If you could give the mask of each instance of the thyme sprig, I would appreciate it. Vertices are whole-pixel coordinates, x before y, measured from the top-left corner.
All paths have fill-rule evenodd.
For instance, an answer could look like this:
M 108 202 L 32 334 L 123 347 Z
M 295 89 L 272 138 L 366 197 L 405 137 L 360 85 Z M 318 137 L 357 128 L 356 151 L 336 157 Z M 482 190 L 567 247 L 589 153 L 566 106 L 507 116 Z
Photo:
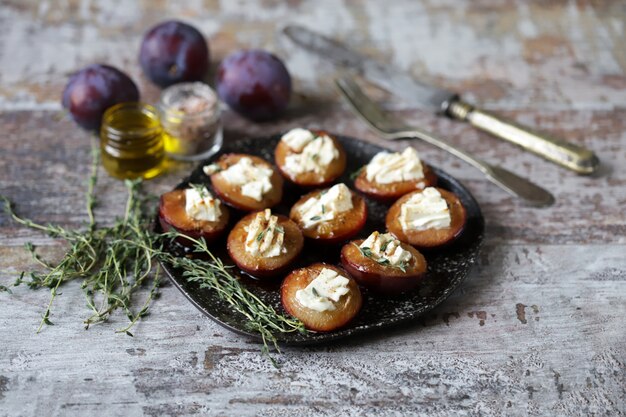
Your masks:
M 203 238 L 195 239 L 176 232 L 171 232 L 161 235 L 171 238 L 183 238 L 189 240 L 194 248 L 194 252 L 203 254 L 208 260 L 197 259 L 175 256 L 168 252 L 161 251 L 158 255 L 159 259 L 181 270 L 184 277 L 190 282 L 198 283 L 201 288 L 215 291 L 218 297 L 228 303 L 232 309 L 248 318 L 247 326 L 250 330 L 260 333 L 263 343 L 262 352 L 268 356 L 276 366 L 276 363 L 270 354 L 270 346 L 280 352 L 275 334 L 279 333 L 306 332 L 303 323 L 298 320 L 279 313 L 271 306 L 264 302 L 242 284 L 231 266 L 227 266 L 211 252 Z
M 197 283 L 203 288 L 215 291 L 218 297 L 228 303 L 232 309 L 247 318 L 249 329 L 260 334 L 263 342 L 262 352 L 268 355 L 275 365 L 275 360 L 269 355 L 272 345 L 278 352 L 276 333 L 305 332 L 305 328 L 299 320 L 280 314 L 254 294 L 246 289 L 232 269 L 211 253 L 204 239 L 195 240 L 177 232 L 155 234 L 149 226 L 154 216 L 152 198 L 141 191 L 141 180 L 126 181 L 128 196 L 123 217 L 117 219 L 112 226 L 101 227 L 97 224 L 93 210 L 96 205 L 95 190 L 97 182 L 98 150 L 94 142 L 91 173 L 88 183 L 86 200 L 88 223 L 84 228 L 73 230 L 50 224 L 43 225 L 18 216 L 8 198 L 0 195 L 6 213 L 17 223 L 44 232 L 54 238 L 64 239 L 68 244 L 68 250 L 59 262 L 55 264 L 42 258 L 32 243 L 26 243 L 26 249 L 44 272 L 22 272 L 11 286 L 0 285 L 0 291 L 11 292 L 11 288 L 24 284 L 33 289 L 49 288 L 51 295 L 37 332 L 41 331 L 44 325 L 52 325 L 52 307 L 61 285 L 69 281 L 79 280 L 91 314 L 84 322 L 86 329 L 96 323 L 106 322 L 113 313 L 119 310 L 125 313 L 129 324 L 115 331 L 132 336 L 131 329 L 142 318 L 148 315 L 151 302 L 158 297 L 161 278 L 159 260 L 181 270 L 183 275 L 188 281 Z M 164 239 L 190 239 L 196 253 L 202 253 L 208 260 L 178 257 L 163 249 Z M 148 293 L 138 309 L 133 309 L 139 291 L 150 283 Z
M 388 266 L 393 267 L 399 269 L 406 274 L 407 262 L 401 262 L 396 264 L 392 264 L 387 258 L 379 257 L 375 256 L 370 247 L 362 247 L 354 243 L 352 244 L 360 251 L 361 255 L 376 262 L 382 266 Z M 381 253 L 383 250 L 381 247 Z
M 140 192 L 140 181 L 127 181 L 128 197 L 124 217 L 116 220 L 111 227 L 98 227 L 94 214 L 96 203 L 95 192 L 99 154 L 97 146 L 94 142 L 92 149 L 92 163 L 86 197 L 86 208 L 88 219 L 86 227 L 74 230 L 67 229 L 57 225 L 42 224 L 23 218 L 16 213 L 11 203 L 6 197 L 0 196 L 6 213 L 16 222 L 27 227 L 45 232 L 48 236 L 65 240 L 68 245 L 67 251 L 57 264 L 44 259 L 37 253 L 35 245 L 29 242 L 24 246 L 33 259 L 44 271 L 22 272 L 19 278 L 9 287 L 4 285 L 0 290 L 10 291 L 10 287 L 16 287 L 25 283 L 30 289 L 50 288 L 50 297 L 38 328 L 37 333 L 41 331 L 44 325 L 53 325 L 51 318 L 53 304 L 59 294 L 59 287 L 64 283 L 79 279 L 91 314 L 84 322 L 86 328 L 93 324 L 106 321 L 115 310 L 122 310 L 129 319 L 129 325 L 117 330 L 132 336 L 130 330 L 140 317 L 147 315 L 150 302 L 157 297 L 160 278 L 158 273 L 154 273 L 155 266 L 152 252 L 138 249 L 121 243 L 124 240 L 141 242 L 143 246 L 153 248 L 157 243 L 156 236 L 147 231 L 151 218 L 147 209 L 150 199 Z M 144 302 L 138 312 L 133 311 L 133 302 L 137 293 L 148 280 L 152 282 L 151 288 Z

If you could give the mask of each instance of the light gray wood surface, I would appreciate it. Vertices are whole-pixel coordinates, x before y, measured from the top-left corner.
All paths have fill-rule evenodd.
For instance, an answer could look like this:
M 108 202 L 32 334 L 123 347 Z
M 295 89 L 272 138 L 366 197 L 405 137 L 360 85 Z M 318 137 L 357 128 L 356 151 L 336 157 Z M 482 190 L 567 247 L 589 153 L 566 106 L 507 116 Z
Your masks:
M 124 68 L 138 83 L 146 101 L 155 101 L 159 91 L 142 77 L 136 57 L 142 32 L 156 22 L 174 16 L 194 24 L 208 36 L 214 63 L 239 47 L 263 47 L 283 57 L 294 78 L 296 91 L 289 113 L 277 122 L 256 125 L 226 113 L 226 140 L 274 133 L 293 126 L 319 127 L 381 143 L 351 114 L 332 88 L 333 67 L 304 52 L 276 33 L 283 23 L 297 22 L 339 38 L 416 75 L 425 75 L 492 110 L 594 149 L 605 165 L 597 177 L 580 177 L 461 124 L 438 118 L 374 89 L 370 91 L 413 123 L 437 132 L 455 144 L 530 177 L 554 192 L 558 202 L 549 209 L 529 209 L 485 181 L 475 170 L 436 149 L 415 142 L 424 159 L 464 180 L 483 208 L 486 221 L 486 242 L 480 262 L 464 285 L 449 300 L 413 326 L 314 348 L 285 348 L 278 371 L 259 354 L 260 345 L 223 329 L 205 318 L 171 285 L 165 286 L 149 317 L 134 329 L 134 339 L 113 332 L 125 320 L 124 316 L 84 331 L 81 322 L 87 313 L 77 282 L 64 287 L 52 313 L 56 325 L 35 333 L 49 293 L 19 288 L 11 295 L 0 293 L 0 416 L 170 415 L 251 416 L 549 415 L 623 415 L 625 410 L 626 220 L 626 7 L 619 1 L 540 2 L 492 1 L 277 1 L 102 2 L 74 1 L 1 1 L 0 15 L 0 193 L 12 198 L 21 213 L 38 221 L 78 226 L 87 219 L 82 209 L 85 178 L 89 168 L 89 136 L 60 113 L 60 95 L 69 72 L 92 62 L 105 62 Z M 31 240 L 49 257 L 60 256 L 64 244 L 18 226 L 0 214 L 0 285 L 12 282 L 19 271 L 34 267 L 22 245 Z M 106 224 L 122 212 L 124 186 L 100 172 L 98 217 Z M 189 168 L 184 166 L 148 185 L 155 192 L 168 191 Z

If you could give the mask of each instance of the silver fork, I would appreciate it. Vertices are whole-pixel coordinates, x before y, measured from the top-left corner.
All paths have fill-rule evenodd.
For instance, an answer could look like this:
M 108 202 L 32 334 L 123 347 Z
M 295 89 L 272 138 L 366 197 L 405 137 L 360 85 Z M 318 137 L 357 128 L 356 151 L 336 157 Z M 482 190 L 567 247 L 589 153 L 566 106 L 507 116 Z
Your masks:
M 499 166 L 490 164 L 448 143 L 431 133 L 418 129 L 409 127 L 394 119 L 390 114 L 385 112 L 364 93 L 355 81 L 347 77 L 339 77 L 334 81 L 343 95 L 348 101 L 353 109 L 370 127 L 384 138 L 391 140 L 413 138 L 417 138 L 442 149 L 454 155 L 478 169 L 486 176 L 488 180 L 507 192 L 522 199 L 530 205 L 541 207 L 551 206 L 554 202 L 554 197 L 550 192 L 519 176 Z

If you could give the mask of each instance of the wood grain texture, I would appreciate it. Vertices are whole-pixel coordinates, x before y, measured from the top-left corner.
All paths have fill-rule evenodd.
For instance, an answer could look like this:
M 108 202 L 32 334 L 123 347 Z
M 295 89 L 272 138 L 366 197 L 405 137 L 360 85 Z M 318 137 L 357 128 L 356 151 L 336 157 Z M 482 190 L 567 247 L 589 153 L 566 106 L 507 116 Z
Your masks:
M 507 116 L 594 149 L 605 165 L 597 177 L 579 177 L 462 124 L 436 117 L 373 88 L 369 91 L 409 121 L 444 135 L 453 143 L 532 178 L 553 191 L 558 201 L 551 209 L 529 209 L 485 181 L 478 172 L 438 150 L 413 142 L 425 159 L 464 180 L 482 206 L 486 221 L 486 243 L 481 261 L 465 284 L 445 304 L 413 326 L 317 348 L 285 349 L 279 371 L 259 355 L 259 344 L 230 333 L 202 317 L 170 284 L 165 287 L 150 316 L 137 327 L 134 339 L 113 332 L 126 319 L 122 316 L 84 332 L 80 321 L 87 313 L 78 284 L 65 285 L 53 311 L 54 326 L 37 335 L 35 331 L 49 294 L 45 291 L 16 290 L 12 295 L 0 293 L 0 416 L 167 415 L 251 416 L 550 415 L 624 415 L 626 404 L 626 333 L 623 325 L 626 312 L 626 66 L 626 7 L 619 1 L 518 2 L 510 0 L 446 1 L 277 1 L 102 2 L 73 0 L 65 1 L 2 1 L 0 16 L 0 193 L 14 200 L 20 213 L 39 221 L 79 227 L 86 219 L 83 208 L 84 181 L 89 169 L 90 136 L 77 128 L 60 111 L 59 97 L 69 72 L 92 62 L 107 62 L 125 69 L 138 83 L 145 101 L 155 102 L 159 92 L 142 77 L 135 57 L 142 33 L 153 23 L 172 16 L 193 23 L 208 36 L 214 63 L 239 47 L 264 47 L 282 56 L 294 77 L 296 93 L 287 114 L 277 122 L 254 125 L 229 112 L 225 116 L 226 140 L 271 134 L 295 126 L 318 127 L 380 143 L 346 108 L 332 88 L 333 67 L 299 49 L 276 33 L 287 22 L 301 23 L 344 40 L 415 75 L 427 77 Z M 0 284 L 12 282 L 19 271 L 33 267 L 22 244 L 33 241 L 52 259 L 62 254 L 63 244 L 16 226 L 0 214 Z M 105 224 L 121 213 L 125 198 L 123 185 L 100 172 L 98 217 Z M 183 165 L 148 185 L 156 194 L 170 189 L 191 167 Z

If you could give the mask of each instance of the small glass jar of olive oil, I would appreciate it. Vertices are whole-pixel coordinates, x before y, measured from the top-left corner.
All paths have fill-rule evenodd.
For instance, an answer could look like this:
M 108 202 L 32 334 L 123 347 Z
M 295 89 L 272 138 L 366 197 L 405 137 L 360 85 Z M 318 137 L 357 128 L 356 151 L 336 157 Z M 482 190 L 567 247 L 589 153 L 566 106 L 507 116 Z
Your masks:
M 146 179 L 153 178 L 162 172 L 165 166 L 165 155 L 163 133 L 157 110 L 151 105 L 135 102 L 115 104 L 104 113 L 100 131 L 102 159 L 103 166 L 111 176 L 122 179 L 132 179 L 140 177 Z

